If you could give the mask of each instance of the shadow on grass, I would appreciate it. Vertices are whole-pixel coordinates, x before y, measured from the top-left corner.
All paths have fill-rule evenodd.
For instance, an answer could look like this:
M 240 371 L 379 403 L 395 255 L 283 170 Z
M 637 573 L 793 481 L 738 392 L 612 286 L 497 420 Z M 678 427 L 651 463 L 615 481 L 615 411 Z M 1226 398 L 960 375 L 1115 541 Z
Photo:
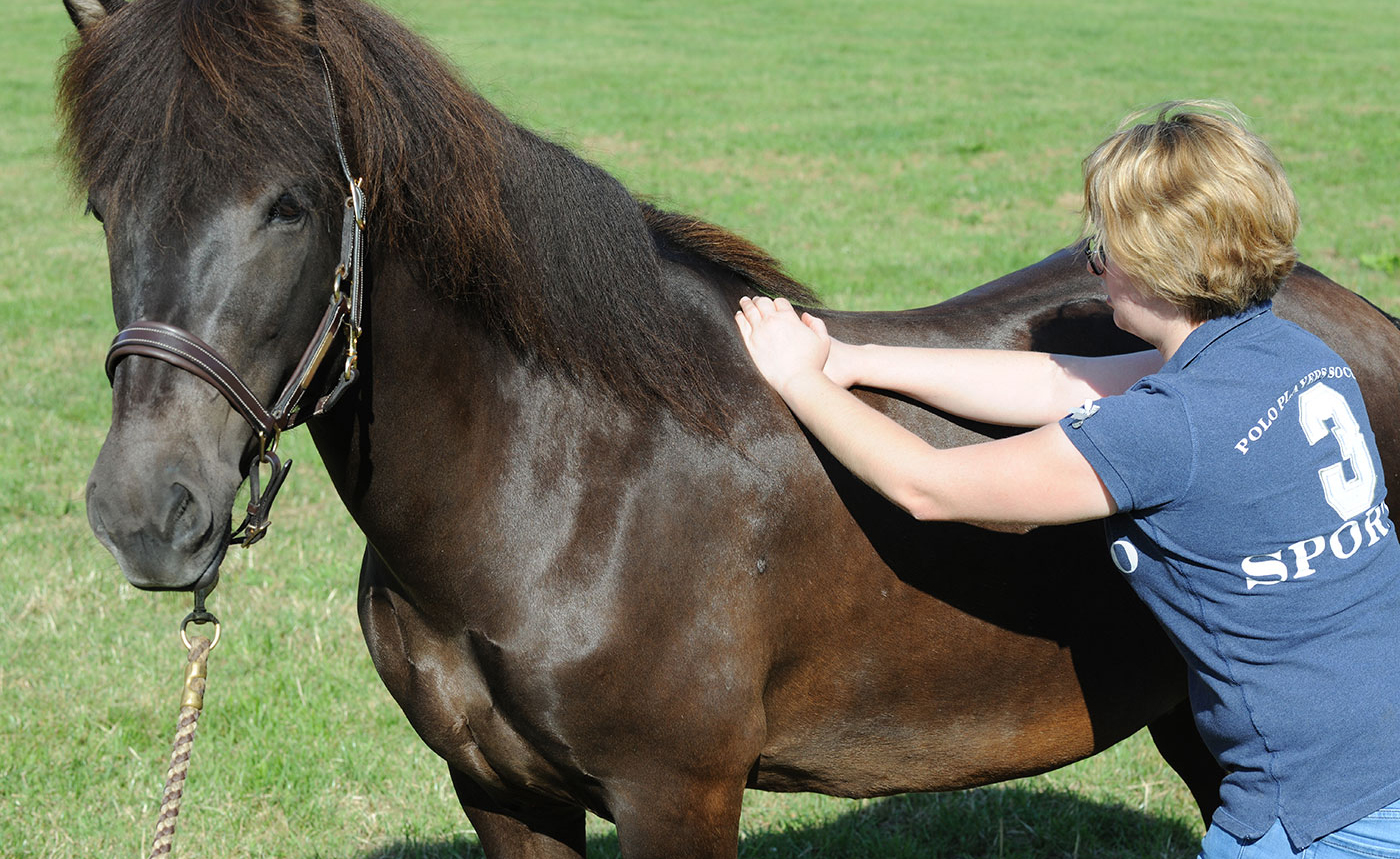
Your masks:
M 939 859 L 982 859 L 986 857 L 1017 859 L 1189 859 L 1197 855 L 1200 835 L 1196 828 L 1119 805 L 1101 804 L 1066 791 L 1031 790 L 1013 785 L 946 794 L 911 794 L 864 802 L 832 819 L 814 823 L 795 820 L 748 834 L 740 843 L 738 856 L 753 859 L 791 859 L 795 857 L 859 857 Z M 355 859 L 480 859 L 485 856 L 474 841 L 464 836 L 441 842 L 399 842 Z M 615 832 L 589 838 L 588 856 L 609 859 L 620 856 Z

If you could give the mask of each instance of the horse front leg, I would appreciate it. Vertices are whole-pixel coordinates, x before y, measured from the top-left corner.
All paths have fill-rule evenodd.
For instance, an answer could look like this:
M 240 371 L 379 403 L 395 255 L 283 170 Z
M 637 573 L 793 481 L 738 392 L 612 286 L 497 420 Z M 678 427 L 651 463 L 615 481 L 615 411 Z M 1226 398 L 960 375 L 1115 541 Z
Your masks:
M 615 819 L 621 856 L 625 859 L 654 859 L 682 856 L 698 859 L 736 859 L 740 817 L 744 787 L 742 780 L 730 782 L 668 782 L 660 778 L 629 784 L 624 787 L 613 786 L 609 791 L 609 807 Z
M 582 808 L 567 806 L 542 806 L 536 809 L 507 811 L 489 798 L 469 777 L 455 769 L 449 768 L 458 799 L 477 834 L 485 855 L 490 859 L 582 859 L 586 854 L 585 813 Z

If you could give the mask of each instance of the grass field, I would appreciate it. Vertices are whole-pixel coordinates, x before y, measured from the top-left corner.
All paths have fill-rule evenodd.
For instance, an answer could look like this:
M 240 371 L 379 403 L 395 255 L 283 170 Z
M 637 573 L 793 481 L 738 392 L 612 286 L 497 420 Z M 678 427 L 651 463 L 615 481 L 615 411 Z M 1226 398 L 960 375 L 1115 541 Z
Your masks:
M 1400 22 L 1392 0 L 1067 3 L 811 0 L 750 3 L 393 0 L 389 5 L 452 57 L 477 86 L 513 116 L 610 168 L 635 190 L 738 230 L 771 250 L 836 307 L 857 309 L 923 305 L 1035 261 L 1076 238 L 1078 161 L 1130 108 L 1182 96 L 1225 97 L 1241 105 L 1286 163 L 1303 207 L 1302 257 L 1393 312 L 1400 311 L 1400 175 L 1396 172 Z M 186 600 L 134 592 L 87 532 L 83 483 L 103 437 L 110 407 L 101 358 L 113 332 L 102 238 L 56 164 L 52 72 L 72 28 L 58 0 L 6 0 L 0 7 L 0 563 L 0 855 L 23 857 L 145 856 L 178 703 L 182 650 L 175 632 Z M 211 684 L 176 850 L 183 856 L 360 858 L 480 856 L 438 761 L 420 744 L 373 674 L 353 612 L 360 542 L 300 433 L 285 445 L 300 462 L 281 498 L 271 539 L 231 558 L 213 605 L 225 622 L 225 641 L 211 659 Z M 1042 777 L 966 793 L 860 801 L 750 794 L 742 856 L 1191 857 L 1201 829 L 1183 789 L 1141 735 L 1094 759 Z M 617 854 L 610 827 L 594 821 L 594 847 L 601 856 Z

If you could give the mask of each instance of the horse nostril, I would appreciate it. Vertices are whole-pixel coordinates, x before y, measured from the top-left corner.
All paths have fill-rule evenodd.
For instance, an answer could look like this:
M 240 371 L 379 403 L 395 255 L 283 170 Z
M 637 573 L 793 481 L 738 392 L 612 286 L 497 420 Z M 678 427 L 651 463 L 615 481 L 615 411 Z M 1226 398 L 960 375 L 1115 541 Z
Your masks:
M 168 513 L 165 524 L 165 534 L 171 545 L 176 548 L 188 551 L 196 550 L 206 539 L 212 526 L 212 519 L 207 514 L 204 507 L 186 487 L 178 483 L 171 485 L 167 506 Z

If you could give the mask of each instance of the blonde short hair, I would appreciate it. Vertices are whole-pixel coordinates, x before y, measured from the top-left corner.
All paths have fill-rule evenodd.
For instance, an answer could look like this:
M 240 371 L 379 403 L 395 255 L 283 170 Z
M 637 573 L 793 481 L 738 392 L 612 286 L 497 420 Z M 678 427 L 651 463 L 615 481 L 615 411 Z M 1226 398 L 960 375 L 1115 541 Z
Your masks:
M 1239 112 L 1226 102 L 1176 101 L 1133 114 L 1083 162 L 1085 230 L 1138 288 L 1183 308 L 1194 322 L 1239 312 L 1272 297 L 1297 260 L 1293 241 L 1299 226 L 1296 200 L 1278 160 L 1264 141 L 1247 129 Z M 1155 121 L 1138 121 L 1155 112 Z

